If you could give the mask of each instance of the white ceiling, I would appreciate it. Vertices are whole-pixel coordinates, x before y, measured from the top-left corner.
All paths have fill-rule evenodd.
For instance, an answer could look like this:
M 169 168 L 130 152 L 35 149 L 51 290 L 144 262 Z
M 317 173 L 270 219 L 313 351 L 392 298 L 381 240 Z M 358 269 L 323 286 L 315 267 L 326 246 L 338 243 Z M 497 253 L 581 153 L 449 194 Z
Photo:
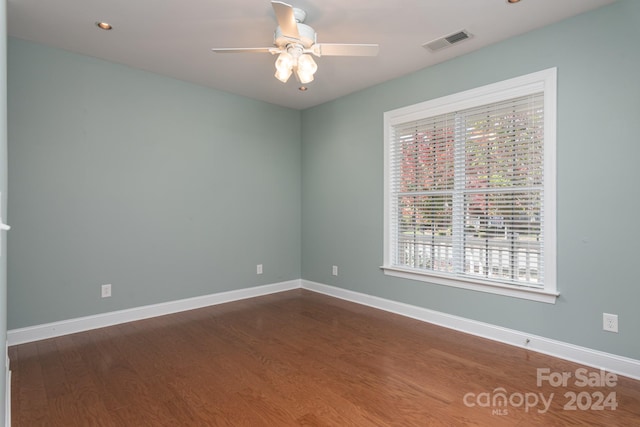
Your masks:
M 381 46 L 378 57 L 322 57 L 316 59 L 319 69 L 307 92 L 300 92 L 294 77 L 284 84 L 274 78 L 274 56 L 267 53 L 217 54 L 210 51 L 212 47 L 271 47 L 276 24 L 275 16 L 269 0 L 8 0 L 8 32 L 11 36 L 95 57 L 256 99 L 296 109 L 304 109 L 415 71 L 531 30 L 610 3 L 616 0 L 525 0 L 513 5 L 503 0 L 291 0 L 289 4 L 307 11 L 306 23 L 316 29 L 319 43 L 376 43 Z M 425 43 L 463 29 L 473 34 L 473 38 L 434 53 L 421 46 Z M 111 31 L 98 30 L 95 21 L 108 21 L 115 28 Z

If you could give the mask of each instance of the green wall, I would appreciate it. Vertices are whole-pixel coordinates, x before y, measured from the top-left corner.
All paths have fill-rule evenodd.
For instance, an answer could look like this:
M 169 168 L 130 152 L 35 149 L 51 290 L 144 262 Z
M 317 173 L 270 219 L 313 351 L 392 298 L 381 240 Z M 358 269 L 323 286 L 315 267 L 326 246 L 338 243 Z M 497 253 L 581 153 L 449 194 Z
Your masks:
M 7 168 L 8 164 L 7 147 L 7 68 L 6 60 L 7 46 L 6 17 L 6 0 L 0 4 L 0 180 L 1 204 L 0 215 L 4 220 L 7 216 Z M 6 232 L 0 231 L 1 235 L 0 254 L 0 343 L 6 343 L 7 333 L 7 258 Z M 11 402 L 7 402 L 6 395 L 6 377 L 4 371 L 0 376 L 0 425 L 5 425 L 7 411 Z M 0 366 L 6 366 L 6 351 L 2 350 L 0 356 Z
M 636 166 L 640 155 L 640 143 L 635 125 L 640 117 L 640 88 L 638 84 L 640 1 L 627 0 L 521 36 L 303 112 L 302 278 L 394 300 L 612 353 L 640 359 L 640 342 L 636 328 L 640 325 L 638 266 L 640 231 L 638 224 L 640 169 Z M 553 305 L 388 277 L 380 269 L 383 258 L 383 112 L 393 109 L 552 67 L 558 67 L 558 239 L 557 248 L 559 300 Z M 602 312 L 619 314 L 620 332 L 616 334 L 602 331 Z M 331 276 L 331 265 L 338 265 L 340 276 Z
M 300 112 L 209 89 L 111 63 L 15 39 L 9 39 L 8 63 L 10 224 L 8 268 L 9 329 L 300 278 Z M 113 297 L 100 299 L 100 284 L 113 284 Z M 255 275 L 258 263 L 264 264 L 264 275 Z
M 490 323 L 640 360 L 640 345 L 635 328 L 640 322 L 640 290 L 636 270 L 640 229 L 637 224 L 640 145 L 633 125 L 640 116 L 639 51 L 640 1 L 620 0 L 614 4 L 302 112 L 282 108 L 86 57 L 18 40 L 9 40 L 9 204 L 8 325 L 10 329 L 286 280 L 301 278 Z M 389 110 L 551 67 L 558 67 L 558 286 L 562 297 L 553 305 L 388 277 L 380 271 L 383 255 L 383 113 Z M 602 331 L 602 312 L 619 314 L 620 334 Z M 100 299 L 99 285 L 113 283 L 113 298 Z M 257 277 L 254 265 L 264 263 L 265 274 Z M 340 276 L 331 276 L 331 265 L 339 265 Z

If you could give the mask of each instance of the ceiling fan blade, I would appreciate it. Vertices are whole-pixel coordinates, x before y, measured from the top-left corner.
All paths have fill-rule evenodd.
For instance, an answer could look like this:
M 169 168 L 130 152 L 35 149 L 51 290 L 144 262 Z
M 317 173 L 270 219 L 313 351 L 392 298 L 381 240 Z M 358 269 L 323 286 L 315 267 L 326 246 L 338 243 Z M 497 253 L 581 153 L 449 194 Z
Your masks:
M 271 3 L 275 13 L 282 35 L 289 38 L 298 39 L 300 38 L 293 8 L 291 5 L 278 1 L 272 1 Z
M 260 47 L 258 48 L 212 48 L 211 50 L 216 53 L 270 53 L 274 54 L 280 52 L 280 49 L 273 47 Z
M 379 44 L 328 44 L 322 43 L 320 44 L 315 44 L 312 48 L 313 53 L 319 56 L 377 56 L 379 49 Z

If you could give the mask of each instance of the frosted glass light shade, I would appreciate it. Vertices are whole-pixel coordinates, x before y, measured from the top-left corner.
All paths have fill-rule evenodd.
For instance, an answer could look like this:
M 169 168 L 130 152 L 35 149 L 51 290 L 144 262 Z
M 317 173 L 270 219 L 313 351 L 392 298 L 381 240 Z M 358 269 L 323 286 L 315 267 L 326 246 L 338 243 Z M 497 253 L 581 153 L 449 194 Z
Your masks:
M 286 52 L 282 52 L 278 57 L 275 63 L 276 70 L 275 77 L 284 83 L 286 83 L 292 73 L 294 62 L 293 56 Z

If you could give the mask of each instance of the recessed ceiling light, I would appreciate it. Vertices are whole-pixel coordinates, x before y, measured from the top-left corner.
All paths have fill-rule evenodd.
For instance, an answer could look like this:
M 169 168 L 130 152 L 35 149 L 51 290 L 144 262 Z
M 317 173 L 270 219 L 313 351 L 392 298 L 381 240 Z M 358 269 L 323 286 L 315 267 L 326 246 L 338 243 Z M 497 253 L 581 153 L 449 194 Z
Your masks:
M 99 21 L 95 23 L 98 28 L 105 30 L 110 30 L 113 28 L 112 25 L 106 22 L 100 21 Z

